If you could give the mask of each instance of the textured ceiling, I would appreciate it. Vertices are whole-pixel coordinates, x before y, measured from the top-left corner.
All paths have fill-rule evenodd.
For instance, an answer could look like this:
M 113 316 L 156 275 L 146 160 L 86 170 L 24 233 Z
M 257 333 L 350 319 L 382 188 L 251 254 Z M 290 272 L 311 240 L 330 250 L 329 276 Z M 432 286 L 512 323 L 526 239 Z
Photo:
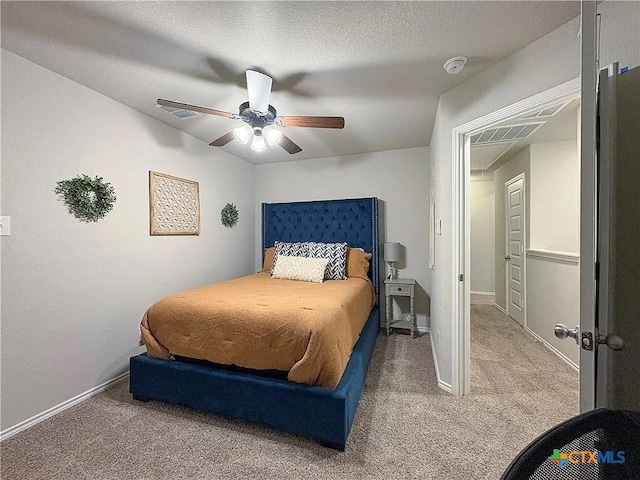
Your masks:
M 235 141 L 223 148 L 230 153 L 258 164 L 423 146 L 429 144 L 439 95 L 580 14 L 580 2 L 187 2 L 1 2 L 2 47 L 209 143 L 241 123 L 224 118 L 204 116 L 182 121 L 153 106 L 158 97 L 235 112 L 246 99 L 244 70 L 256 67 L 275 78 L 271 102 L 280 115 L 339 115 L 345 117 L 345 130 L 289 128 L 282 130 L 304 150 L 293 156 L 276 146 L 258 154 Z M 441 68 L 445 60 L 458 54 L 470 58 L 465 70 L 452 77 Z

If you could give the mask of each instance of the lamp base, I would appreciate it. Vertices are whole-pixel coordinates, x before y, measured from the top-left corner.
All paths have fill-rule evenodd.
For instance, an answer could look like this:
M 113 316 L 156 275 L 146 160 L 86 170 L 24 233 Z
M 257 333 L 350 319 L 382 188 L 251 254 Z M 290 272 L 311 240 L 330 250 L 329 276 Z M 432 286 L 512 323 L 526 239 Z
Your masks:
M 398 270 L 392 262 L 389 262 L 390 268 L 390 274 L 388 278 L 391 280 L 397 280 L 398 278 Z

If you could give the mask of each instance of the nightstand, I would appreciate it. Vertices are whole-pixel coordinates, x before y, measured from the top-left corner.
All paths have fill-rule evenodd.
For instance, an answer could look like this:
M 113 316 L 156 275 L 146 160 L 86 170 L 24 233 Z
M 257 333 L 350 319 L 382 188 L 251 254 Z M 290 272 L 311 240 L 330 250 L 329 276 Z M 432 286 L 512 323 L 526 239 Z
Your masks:
M 386 314 L 386 321 L 385 323 L 387 336 L 389 336 L 391 327 L 394 326 L 402 328 L 406 328 L 408 323 L 412 338 L 417 330 L 417 322 L 414 307 L 414 299 L 415 279 L 399 278 L 394 280 L 388 279 L 385 280 Z M 400 320 L 394 320 L 392 317 L 392 310 L 391 297 L 395 296 L 410 297 L 410 310 L 411 322 Z

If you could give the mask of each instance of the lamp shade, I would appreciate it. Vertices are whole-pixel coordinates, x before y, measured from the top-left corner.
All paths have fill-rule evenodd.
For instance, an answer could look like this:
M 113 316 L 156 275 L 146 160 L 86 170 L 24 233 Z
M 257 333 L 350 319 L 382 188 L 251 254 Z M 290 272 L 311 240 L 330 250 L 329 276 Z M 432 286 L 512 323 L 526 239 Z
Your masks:
M 388 262 L 397 262 L 401 260 L 402 254 L 401 244 L 397 242 L 384 242 L 384 260 Z

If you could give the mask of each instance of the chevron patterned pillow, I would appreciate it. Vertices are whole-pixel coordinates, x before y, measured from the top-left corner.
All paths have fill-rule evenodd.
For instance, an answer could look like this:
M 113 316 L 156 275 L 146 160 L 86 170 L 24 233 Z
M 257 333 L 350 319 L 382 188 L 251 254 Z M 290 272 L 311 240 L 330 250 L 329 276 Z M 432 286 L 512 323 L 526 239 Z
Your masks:
M 292 243 L 276 241 L 275 244 L 275 249 L 273 261 L 269 274 L 273 276 L 274 267 L 277 261 L 279 255 L 295 256 L 304 257 L 308 257 L 308 248 L 307 243 L 300 242 L 296 242 Z
M 323 283 L 324 275 L 329 259 L 325 258 L 312 258 L 295 256 L 279 255 L 274 265 L 272 278 L 277 279 L 285 279 L 303 281 L 318 283 Z
M 325 243 L 307 242 L 308 250 L 307 256 L 315 258 L 325 258 L 329 259 L 329 262 L 325 272 L 324 280 L 346 280 L 346 260 L 348 244 L 346 243 Z

